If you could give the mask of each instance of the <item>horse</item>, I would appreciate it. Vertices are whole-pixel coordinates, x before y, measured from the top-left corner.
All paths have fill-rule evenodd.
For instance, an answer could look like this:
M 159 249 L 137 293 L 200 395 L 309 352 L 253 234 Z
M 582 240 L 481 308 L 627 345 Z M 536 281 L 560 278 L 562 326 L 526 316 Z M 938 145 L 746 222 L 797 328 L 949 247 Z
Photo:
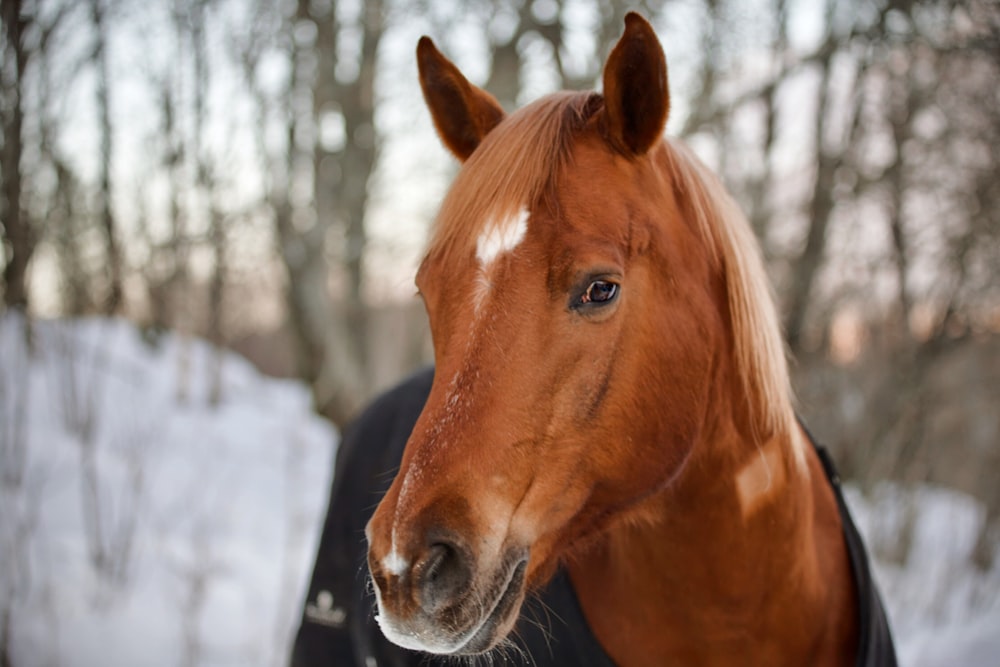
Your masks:
M 493 97 L 469 82 L 426 36 L 417 45 L 421 89 L 442 144 L 463 164 L 444 200 L 415 282 L 431 323 L 435 368 L 362 420 L 368 443 L 381 436 L 400 448 L 398 470 L 364 527 L 370 590 L 346 594 L 360 606 L 374 596 L 376 611 L 366 617 L 394 647 L 388 653 L 360 629 L 366 647 L 344 649 L 364 665 L 379 650 L 396 664 L 484 655 L 532 664 L 701 665 L 896 665 L 889 626 L 831 462 L 796 418 L 778 315 L 757 242 L 741 211 L 714 175 L 679 141 L 662 136 L 670 106 L 665 56 L 651 24 L 633 12 L 603 68 L 603 92 L 554 93 L 507 115 Z M 546 654 L 516 649 L 533 596 L 560 599 Z M 593 639 L 599 659 L 552 658 L 555 646 L 578 633 Z M 406 413 L 399 426 L 386 416 Z

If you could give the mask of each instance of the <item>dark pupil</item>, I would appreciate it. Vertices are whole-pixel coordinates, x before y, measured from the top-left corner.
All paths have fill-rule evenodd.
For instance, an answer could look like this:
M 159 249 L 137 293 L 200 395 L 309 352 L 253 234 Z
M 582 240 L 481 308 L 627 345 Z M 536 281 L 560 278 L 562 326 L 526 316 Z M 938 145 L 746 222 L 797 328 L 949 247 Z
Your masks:
M 596 281 L 591 283 L 584 297 L 584 302 L 597 303 L 607 302 L 614 298 L 618 286 L 614 283 L 606 281 Z

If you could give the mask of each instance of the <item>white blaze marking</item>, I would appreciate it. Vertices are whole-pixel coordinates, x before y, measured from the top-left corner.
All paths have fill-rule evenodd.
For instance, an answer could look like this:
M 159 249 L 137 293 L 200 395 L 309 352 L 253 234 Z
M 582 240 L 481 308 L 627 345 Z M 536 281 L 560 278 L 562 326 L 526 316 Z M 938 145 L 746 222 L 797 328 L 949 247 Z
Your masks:
M 529 214 L 527 208 L 522 207 L 515 216 L 502 220 L 489 220 L 477 241 L 476 255 L 483 267 L 488 266 L 500 255 L 516 248 L 523 240 L 526 233 Z

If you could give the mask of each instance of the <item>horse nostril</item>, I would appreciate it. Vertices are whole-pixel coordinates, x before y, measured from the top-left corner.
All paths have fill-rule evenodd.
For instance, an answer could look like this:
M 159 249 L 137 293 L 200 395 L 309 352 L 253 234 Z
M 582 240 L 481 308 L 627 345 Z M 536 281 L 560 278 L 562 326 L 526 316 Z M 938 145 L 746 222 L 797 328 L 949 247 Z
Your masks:
M 423 579 L 425 583 L 433 584 L 437 580 L 438 576 L 448 559 L 452 557 L 453 549 L 449 546 L 445 544 L 435 544 L 430 547 L 427 555 L 424 560 L 423 573 Z
M 417 582 L 424 607 L 429 611 L 437 608 L 445 604 L 466 587 L 471 579 L 471 570 L 468 564 L 468 560 L 458 547 L 449 543 L 439 542 L 431 545 L 417 566 Z

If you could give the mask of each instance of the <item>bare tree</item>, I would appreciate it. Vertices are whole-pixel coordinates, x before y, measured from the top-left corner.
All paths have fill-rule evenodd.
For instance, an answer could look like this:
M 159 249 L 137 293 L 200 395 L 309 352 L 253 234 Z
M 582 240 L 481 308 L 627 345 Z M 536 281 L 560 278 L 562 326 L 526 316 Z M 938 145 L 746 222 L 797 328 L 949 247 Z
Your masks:
M 300 372 L 313 383 L 316 402 L 322 412 L 342 424 L 361 404 L 370 384 L 366 361 L 367 321 L 363 294 L 364 254 L 367 239 L 364 222 L 368 195 L 368 183 L 376 160 L 375 105 L 376 55 L 387 17 L 381 2 L 365 3 L 351 26 L 344 26 L 335 4 L 311 3 L 299 2 L 292 26 L 288 26 L 292 73 L 290 78 L 289 137 L 289 179 L 303 178 L 296 155 L 309 155 L 311 188 L 315 209 L 296 206 L 283 197 L 272 200 L 277 237 L 288 279 L 290 320 L 297 335 Z M 338 45 L 341 32 L 351 27 L 361 40 L 356 60 L 345 59 Z M 295 107 L 294 100 L 311 99 L 308 109 Z M 340 143 L 329 137 L 332 128 L 340 128 Z
M 113 130 L 110 106 L 110 76 L 108 50 L 109 23 L 107 14 L 108 9 L 103 0 L 90 0 L 90 11 L 94 32 L 93 50 L 91 54 L 92 63 L 96 73 L 96 88 L 95 93 L 98 116 L 100 141 L 99 182 L 97 191 L 99 216 L 104 237 L 107 264 L 106 271 L 107 293 L 104 304 L 105 313 L 114 313 L 121 305 L 123 294 L 122 258 L 113 210 L 111 173 L 113 153 Z
M 213 267 L 208 289 L 207 335 L 214 348 L 209 371 L 209 402 L 214 405 L 220 403 L 222 395 L 223 347 L 225 340 L 223 329 L 224 299 L 227 265 L 225 220 L 217 201 L 217 185 L 214 164 L 206 148 L 209 143 L 206 131 L 206 104 L 211 83 L 207 50 L 208 45 L 206 32 L 208 0 L 194 0 L 190 9 L 190 37 L 193 48 L 194 72 L 194 134 L 196 145 L 196 180 L 206 214 L 208 226 L 208 242 L 212 253 Z
M 191 244 L 188 238 L 187 212 L 181 201 L 185 193 L 184 168 L 187 149 L 181 126 L 182 109 L 179 99 L 179 71 L 183 65 L 183 59 L 178 58 L 171 62 L 168 72 L 151 72 L 151 77 L 159 111 L 157 129 L 157 160 L 150 168 L 165 173 L 165 185 L 167 192 L 168 233 L 165 239 L 154 238 L 145 218 L 141 220 L 139 232 L 150 253 L 150 261 L 141 268 L 148 293 L 151 322 L 160 329 L 189 326 L 183 304 L 183 293 L 189 288 L 188 271 L 189 252 Z M 186 28 L 183 9 L 174 2 L 171 13 L 173 38 L 178 46 L 186 41 Z
M 60 76 L 56 72 L 57 57 L 53 45 L 57 32 L 76 9 L 72 2 L 59 5 L 51 21 L 42 28 L 34 56 L 36 85 L 38 92 L 38 100 L 36 109 L 38 162 L 34 169 L 26 169 L 29 179 L 46 164 L 51 168 L 55 181 L 51 191 L 42 196 L 33 218 L 43 222 L 44 232 L 42 238 L 51 244 L 58 258 L 62 309 L 67 315 L 79 316 L 93 311 L 95 306 L 91 270 L 85 259 L 83 236 L 89 223 L 89 213 L 81 202 L 85 197 L 86 189 L 58 144 L 62 116 L 65 112 L 65 107 L 56 91 L 66 88 L 80 70 L 79 64 Z
M 4 303 L 9 307 L 27 311 L 28 299 L 26 276 L 29 261 L 34 251 L 36 240 L 22 207 L 21 196 L 21 165 L 23 150 L 22 130 L 24 114 L 25 72 L 29 58 L 25 40 L 27 30 L 34 19 L 25 13 L 22 0 L 2 0 L 0 10 L 3 26 L 4 65 L 0 69 L 3 76 L 3 146 L 0 155 L 0 173 L 3 183 L 0 201 L 0 222 L 3 228 L 6 253 L 10 253 L 4 267 Z
M 376 161 L 375 91 L 378 47 L 386 25 L 386 9 L 381 1 L 364 3 L 354 25 L 361 38 L 355 73 L 337 75 L 337 70 L 356 65 L 338 57 L 339 24 L 335 11 L 329 16 L 311 17 L 317 25 L 316 55 L 319 60 L 313 91 L 313 122 L 321 134 L 324 123 L 335 119 L 339 110 L 343 125 L 344 139 L 342 147 L 324 146 L 322 133 L 313 148 L 313 165 L 317 226 L 328 234 L 332 231 L 343 240 L 332 248 L 337 261 L 343 268 L 341 280 L 345 282 L 325 337 L 326 356 L 316 384 L 318 405 L 324 413 L 341 423 L 360 406 L 371 385 L 366 345 L 368 324 L 363 292 L 364 257 L 367 241 L 365 222 L 369 183 Z

